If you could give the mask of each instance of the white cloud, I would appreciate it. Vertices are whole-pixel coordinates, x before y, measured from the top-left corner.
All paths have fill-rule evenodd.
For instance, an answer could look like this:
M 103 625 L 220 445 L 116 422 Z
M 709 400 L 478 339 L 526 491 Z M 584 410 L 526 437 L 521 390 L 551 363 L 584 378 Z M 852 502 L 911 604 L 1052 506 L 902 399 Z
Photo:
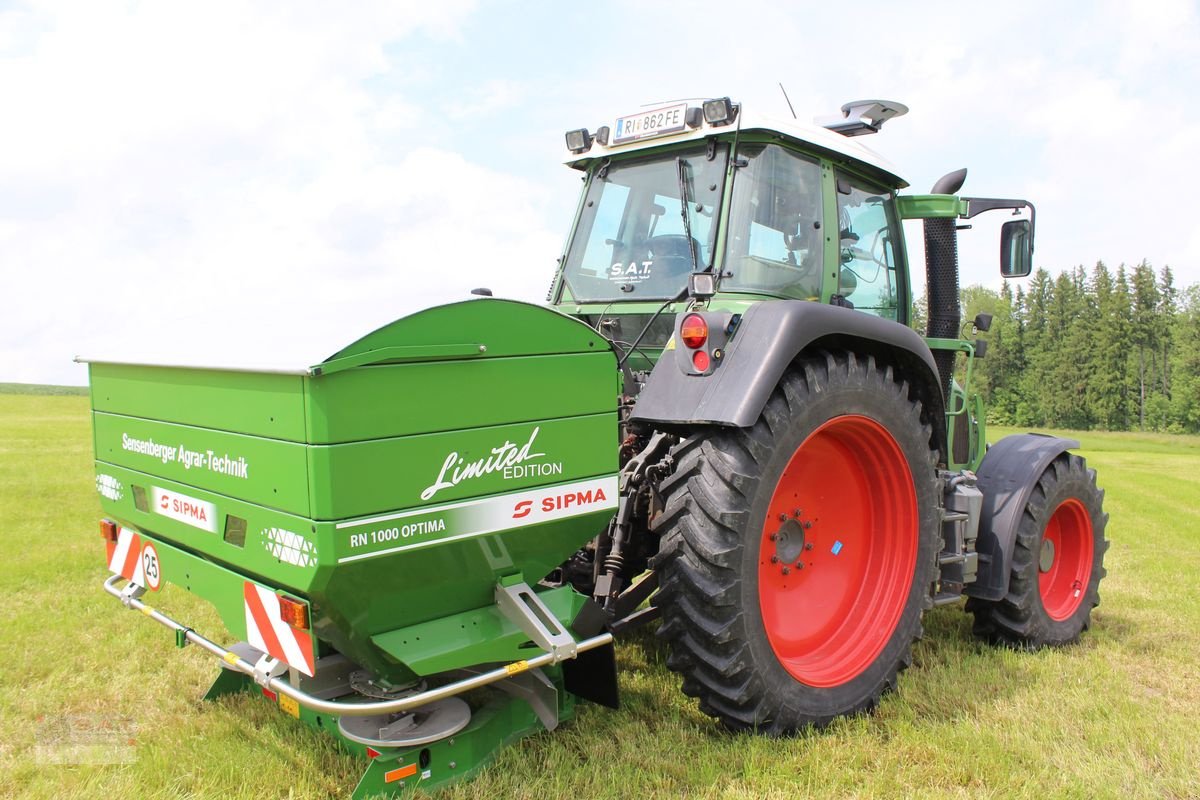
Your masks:
M 0 104 L 17 123 L 0 128 L 0 246 L 8 255 L 0 269 L 11 307 L 0 328 L 0 362 L 5 380 L 81 381 L 71 355 L 221 361 L 230 359 L 310 364 L 379 324 L 480 284 L 502 294 L 537 298 L 544 290 L 547 272 L 520 278 L 511 268 L 534 257 L 551 264 L 558 239 L 542 230 L 544 190 L 469 161 L 460 155 L 403 138 L 419 107 L 394 93 L 381 103 L 361 83 L 390 69 L 383 48 L 420 29 L 447 38 L 468 9 L 465 4 L 357 4 L 355 15 L 335 16 L 283 5 L 247 11 L 240 6 L 147 4 L 134 10 L 86 3 L 56 18 L 47 10 L 0 14 L 1 39 L 20 52 L 0 63 Z M 46 29 L 30 42 L 33 17 Z
M 447 102 L 446 113 L 452 120 L 475 119 L 500 111 L 513 108 L 525 99 L 525 93 L 521 85 L 511 80 L 493 79 L 487 81 L 473 91 L 469 97 L 464 100 Z
M 1029 197 L 1039 208 L 1038 264 L 1056 269 L 1093 261 L 1171 263 L 1181 283 L 1200 280 L 1200 201 L 1190 187 L 1200 182 L 1197 161 L 1200 21 L 1191 1 L 1049 5 L 1022 0 L 970 16 L 950 2 L 913 7 L 879 1 L 846 11 L 830 5 L 784 14 L 771 3 L 694 2 L 685 16 L 667 4 L 617 3 L 606 12 L 606 36 L 583 37 L 577 27 L 595 13 L 537 5 L 515 11 L 454 0 L 437 4 L 371 0 L 336 9 L 316 2 L 125 3 L 40 1 L 0 10 L 0 283 L 10 301 L 0 322 L 0 380 L 82 381 L 67 359 L 78 352 L 105 356 L 134 351 L 163 358 L 217 359 L 260 353 L 291 364 L 310 361 L 402 313 L 484 284 L 507 296 L 542 298 L 579 185 L 560 167 L 562 130 L 591 127 L 657 99 L 722 94 L 783 114 L 782 80 L 801 119 L 829 113 L 848 100 L 877 95 L 909 104 L 912 114 L 890 123 L 871 145 L 898 163 L 920 193 L 951 168 L 970 167 L 967 194 Z M 995 282 L 999 213 L 963 235 L 964 282 Z M 921 278 L 919 229 L 910 232 L 916 282 Z

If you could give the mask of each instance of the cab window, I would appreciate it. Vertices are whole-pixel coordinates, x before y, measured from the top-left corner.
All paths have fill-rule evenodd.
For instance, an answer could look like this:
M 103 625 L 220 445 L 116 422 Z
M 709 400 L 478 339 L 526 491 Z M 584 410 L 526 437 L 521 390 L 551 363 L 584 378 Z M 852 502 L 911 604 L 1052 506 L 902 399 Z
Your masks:
M 776 145 L 750 145 L 739 148 L 739 158 L 744 160 L 735 174 L 725 264 L 726 276 L 721 285 L 723 291 L 751 291 L 798 299 L 818 299 L 820 295 L 823 254 L 821 186 L 821 169 L 817 161 Z
M 839 221 L 839 249 L 840 266 L 837 293 L 852 302 L 856 310 L 899 321 L 898 311 L 903 301 L 897 279 L 895 230 L 896 225 L 892 199 L 889 192 L 840 173 L 836 180 Z

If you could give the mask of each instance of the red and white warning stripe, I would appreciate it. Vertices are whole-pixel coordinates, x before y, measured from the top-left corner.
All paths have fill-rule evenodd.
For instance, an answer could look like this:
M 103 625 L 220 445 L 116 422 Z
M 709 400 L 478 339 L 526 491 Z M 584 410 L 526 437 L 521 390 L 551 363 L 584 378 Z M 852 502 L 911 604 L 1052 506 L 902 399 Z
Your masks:
M 118 538 L 116 542 L 106 542 L 108 569 L 113 573 L 144 586 L 142 578 L 141 544 L 139 535 L 131 529 L 118 527 Z
M 117 527 L 118 538 L 116 542 L 106 541 L 107 559 L 108 567 L 110 571 L 142 587 L 157 591 L 161 585 L 161 567 L 156 549 L 150 540 L 144 540 L 135 530 Z
M 244 599 L 247 640 L 250 645 L 286 663 L 290 666 L 311 677 L 316 670 L 312 637 L 308 634 L 297 630 L 282 619 L 278 595 L 273 591 L 246 580 L 244 584 Z

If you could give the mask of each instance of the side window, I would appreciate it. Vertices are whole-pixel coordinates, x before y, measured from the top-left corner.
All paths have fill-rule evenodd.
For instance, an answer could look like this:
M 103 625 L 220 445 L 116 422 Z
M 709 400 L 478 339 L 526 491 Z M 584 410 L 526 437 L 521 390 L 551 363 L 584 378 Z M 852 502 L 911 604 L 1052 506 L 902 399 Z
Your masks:
M 595 222 L 592 226 L 584 252 L 584 264 L 606 264 L 611 261 L 612 249 L 612 241 L 606 237 L 620 228 L 630 192 L 629 187 L 612 183 L 603 194 L 595 213 Z
M 722 290 L 747 290 L 800 299 L 816 299 L 820 296 L 823 255 L 821 184 L 821 170 L 817 161 L 775 145 L 751 145 L 740 148 L 739 155 L 746 163 L 738 169 L 735 179 L 725 267 L 731 276 L 722 281 Z
M 851 301 L 856 309 L 897 321 L 900 300 L 897 279 L 894 236 L 895 224 L 891 197 L 888 191 L 872 187 L 856 179 L 837 175 L 837 200 L 839 219 L 839 242 L 840 264 L 838 293 Z

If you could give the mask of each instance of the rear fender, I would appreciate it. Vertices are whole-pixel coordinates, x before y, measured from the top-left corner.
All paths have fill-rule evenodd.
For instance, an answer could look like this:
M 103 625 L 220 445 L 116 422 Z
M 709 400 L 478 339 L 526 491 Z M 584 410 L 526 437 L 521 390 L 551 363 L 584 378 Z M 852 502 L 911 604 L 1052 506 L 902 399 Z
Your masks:
M 1018 434 L 1003 438 L 988 450 L 977 473 L 978 487 L 983 494 L 983 500 L 978 539 L 976 545 L 979 556 L 978 578 L 964 590 L 967 596 L 992 601 L 1001 600 L 1007 592 L 1017 529 L 1033 488 L 1044 471 L 1055 458 L 1070 449 L 1079 447 L 1079 441 L 1039 434 Z
M 689 374 L 677 358 L 660 358 L 640 395 L 630 419 L 666 428 L 710 424 L 746 428 L 755 422 L 786 369 L 802 352 L 823 349 L 851 350 L 891 364 L 909 383 L 922 403 L 944 462 L 946 451 L 944 404 L 932 355 L 923 338 L 907 326 L 846 308 L 803 301 L 780 300 L 757 303 L 746 311 L 729 341 L 723 357 L 707 374 Z

